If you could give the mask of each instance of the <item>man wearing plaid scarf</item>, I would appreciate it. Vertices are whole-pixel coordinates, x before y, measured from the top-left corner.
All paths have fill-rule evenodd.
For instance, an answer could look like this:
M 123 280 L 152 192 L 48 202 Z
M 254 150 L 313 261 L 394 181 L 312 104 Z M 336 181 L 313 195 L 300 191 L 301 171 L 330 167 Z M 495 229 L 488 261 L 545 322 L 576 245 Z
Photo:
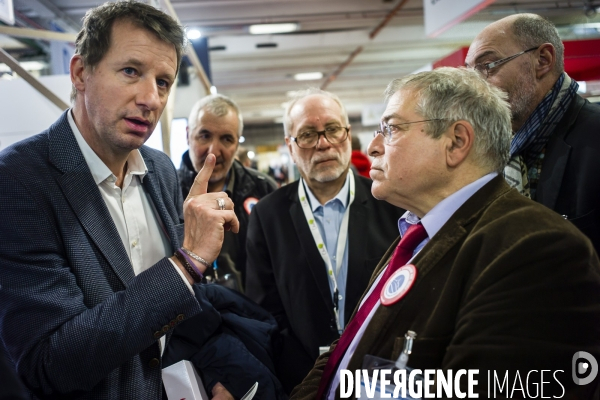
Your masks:
M 568 219 L 590 238 L 596 250 L 600 253 L 600 117 L 600 106 L 591 104 L 577 94 L 578 84 L 564 72 L 564 47 L 553 24 L 542 17 L 534 14 L 519 14 L 504 18 L 486 27 L 474 40 L 469 49 L 466 59 L 466 66 L 474 68 L 487 78 L 488 82 L 506 91 L 511 105 L 513 134 L 510 153 L 511 159 L 504 172 L 506 181 L 526 196 L 549 207 Z

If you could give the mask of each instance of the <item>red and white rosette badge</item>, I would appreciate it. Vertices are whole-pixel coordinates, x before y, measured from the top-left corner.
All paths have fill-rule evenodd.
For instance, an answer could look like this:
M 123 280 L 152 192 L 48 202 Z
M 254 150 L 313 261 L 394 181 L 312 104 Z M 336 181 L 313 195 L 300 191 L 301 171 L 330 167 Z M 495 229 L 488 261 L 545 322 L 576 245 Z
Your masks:
M 253 207 L 258 203 L 259 199 L 258 199 L 254 197 L 247 197 L 249 198 L 245 199 L 243 205 L 245 210 L 249 215 L 251 212 Z
M 388 306 L 394 304 L 406 295 L 413 285 L 417 276 L 417 270 L 415 266 L 411 264 L 408 264 L 400 268 L 389 277 L 382 290 L 380 296 L 380 301 L 384 306 Z

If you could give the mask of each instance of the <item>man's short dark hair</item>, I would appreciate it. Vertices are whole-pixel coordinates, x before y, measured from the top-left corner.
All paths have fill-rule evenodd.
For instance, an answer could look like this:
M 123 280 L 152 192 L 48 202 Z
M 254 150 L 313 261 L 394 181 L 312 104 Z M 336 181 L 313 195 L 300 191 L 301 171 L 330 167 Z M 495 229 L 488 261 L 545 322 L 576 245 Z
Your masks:
M 109 2 L 88 11 L 83 19 L 83 26 L 76 39 L 75 54 L 80 55 L 86 68 L 93 68 L 98 65 L 110 48 L 112 28 L 115 21 L 125 20 L 153 33 L 161 40 L 174 46 L 177 54 L 177 73 L 183 55 L 186 42 L 184 29 L 176 20 L 154 7 L 137 1 L 127 0 L 128 1 Z M 77 94 L 74 87 L 70 98 L 73 102 Z
M 556 58 L 555 71 L 560 74 L 564 71 L 564 46 L 553 23 L 541 16 L 533 14 L 522 14 L 514 20 L 513 27 L 513 33 L 515 38 L 524 50 L 533 47 L 539 46 L 545 43 L 550 43 L 554 46 L 556 53 Z

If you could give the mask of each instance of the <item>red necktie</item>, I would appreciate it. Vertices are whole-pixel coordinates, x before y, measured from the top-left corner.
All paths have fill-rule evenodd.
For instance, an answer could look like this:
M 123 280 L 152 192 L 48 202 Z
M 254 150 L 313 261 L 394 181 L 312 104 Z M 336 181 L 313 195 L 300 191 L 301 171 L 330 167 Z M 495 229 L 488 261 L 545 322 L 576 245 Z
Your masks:
M 385 283 L 392 274 L 401 267 L 405 265 L 411 259 L 416 248 L 427 236 L 425 229 L 420 222 L 409 227 L 398 244 L 387 268 L 384 272 L 376 287 L 365 301 L 348 325 L 339 340 L 324 369 L 316 399 L 322 399 L 326 391 L 330 384 L 331 379 L 350 344 L 369 314 L 380 298 L 380 294 Z

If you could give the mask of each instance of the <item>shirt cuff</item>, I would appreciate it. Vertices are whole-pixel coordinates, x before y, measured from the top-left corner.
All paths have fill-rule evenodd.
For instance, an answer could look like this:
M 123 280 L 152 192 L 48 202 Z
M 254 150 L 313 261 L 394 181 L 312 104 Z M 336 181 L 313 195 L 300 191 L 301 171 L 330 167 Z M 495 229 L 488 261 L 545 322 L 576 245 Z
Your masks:
M 175 269 L 181 277 L 184 282 L 190 291 L 192 295 L 195 295 L 192 287 L 184 274 L 174 261 L 170 258 L 167 259 L 171 262 L 171 263 Z

